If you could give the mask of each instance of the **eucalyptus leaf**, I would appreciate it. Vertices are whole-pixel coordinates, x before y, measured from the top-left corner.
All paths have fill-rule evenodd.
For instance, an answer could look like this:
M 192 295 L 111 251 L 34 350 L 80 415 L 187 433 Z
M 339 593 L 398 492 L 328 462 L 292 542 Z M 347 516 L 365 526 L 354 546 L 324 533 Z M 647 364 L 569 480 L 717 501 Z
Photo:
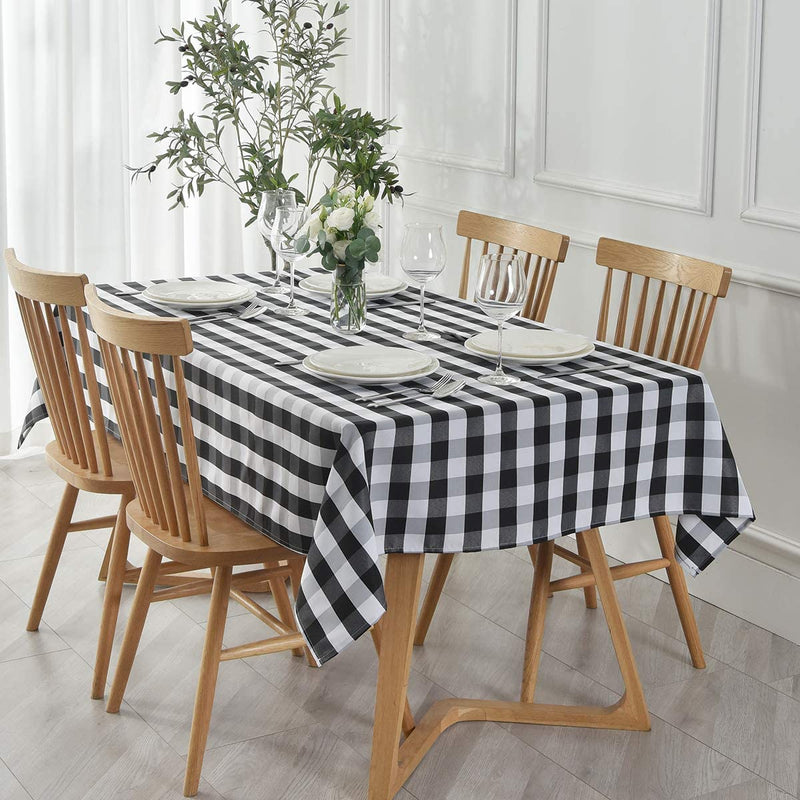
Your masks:
M 354 258 L 361 259 L 366 251 L 366 247 L 362 239 L 355 238 L 357 239 L 352 240 L 347 247 L 347 254 Z

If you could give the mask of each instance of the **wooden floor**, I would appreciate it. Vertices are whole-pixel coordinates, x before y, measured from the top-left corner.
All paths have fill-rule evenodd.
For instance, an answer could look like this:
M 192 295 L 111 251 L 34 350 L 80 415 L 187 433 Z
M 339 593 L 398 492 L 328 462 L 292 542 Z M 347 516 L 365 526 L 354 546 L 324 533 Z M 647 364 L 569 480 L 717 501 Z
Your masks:
M 668 588 L 649 575 L 617 584 L 652 717 L 649 734 L 464 722 L 445 733 L 398 796 L 404 800 L 624 800 L 783 800 L 800 797 L 800 647 L 705 603 L 694 602 L 709 665 L 702 673 L 691 668 Z M 38 456 L 0 464 L 0 799 L 155 800 L 180 797 L 207 598 L 192 598 L 153 605 L 120 716 L 110 716 L 89 695 L 103 585 L 96 582 L 105 534 L 71 533 L 39 634 L 25 633 L 25 621 L 61 487 Z M 239 800 L 365 800 L 377 661 L 368 636 L 319 671 L 287 653 L 222 664 L 199 797 Z M 526 549 L 458 557 L 424 648 L 415 649 L 410 691 L 416 710 L 450 695 L 517 699 L 531 571 Z M 559 595 L 551 602 L 537 700 L 608 703 L 621 685 L 601 611 L 586 611 L 581 591 Z M 225 645 L 260 636 L 257 621 L 233 603 Z M 82 501 L 84 511 L 113 513 L 106 500 Z M 126 588 L 121 617 L 126 616 L 133 592 Z

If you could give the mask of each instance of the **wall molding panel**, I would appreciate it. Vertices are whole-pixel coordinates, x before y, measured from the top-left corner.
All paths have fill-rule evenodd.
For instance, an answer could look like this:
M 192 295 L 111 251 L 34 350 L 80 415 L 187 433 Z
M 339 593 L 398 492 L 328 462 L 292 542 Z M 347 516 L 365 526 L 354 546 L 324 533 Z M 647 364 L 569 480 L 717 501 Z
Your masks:
M 516 91 L 518 24 L 518 0 L 505 0 L 508 23 L 506 29 L 505 50 L 506 56 L 504 94 L 504 148 L 500 158 L 477 158 L 473 156 L 416 146 L 409 146 L 394 141 L 389 137 L 388 146 L 395 148 L 399 157 L 437 166 L 441 166 L 511 178 L 515 176 L 516 131 Z M 381 41 L 384 72 L 383 104 L 385 117 L 391 116 L 391 56 L 392 26 L 391 22 L 392 0 L 382 0 L 381 9 L 383 21 L 383 30 Z
M 800 463 L 800 432 L 784 422 L 794 414 L 800 383 L 795 343 L 800 337 L 800 193 L 800 160 L 796 132 L 800 123 L 795 74 L 800 67 L 795 31 L 800 21 L 799 0 L 660 0 L 634 5 L 615 0 L 467 0 L 379 0 L 350 6 L 370 33 L 353 39 L 363 65 L 347 74 L 354 92 L 374 94 L 373 106 L 405 127 L 394 136 L 406 197 L 385 210 L 383 262 L 397 274 L 403 223 L 427 220 L 443 226 L 449 258 L 439 290 L 455 296 L 464 243 L 456 234 L 456 218 L 462 208 L 568 234 L 572 244 L 551 305 L 551 324 L 592 335 L 603 275 L 594 263 L 599 236 L 612 236 L 730 266 L 734 283 L 715 323 L 705 365 L 739 466 L 755 508 L 762 514 L 709 569 L 688 584 L 693 594 L 800 644 L 800 619 L 795 612 L 800 585 L 800 536 L 792 497 Z M 651 523 L 611 526 L 603 532 L 608 554 L 627 562 L 659 555 Z M 470 60 L 475 47 L 492 61 L 482 68 Z M 376 72 L 392 66 L 393 77 Z
M 764 16 L 764 0 L 753 0 L 753 11 L 750 34 L 748 106 L 745 134 L 746 139 L 745 150 L 744 180 L 741 219 L 749 222 L 792 230 L 800 230 L 800 210 L 768 208 L 757 203 L 757 193 L 759 141 L 759 131 L 761 116 L 761 83 L 763 60 Z
M 732 283 L 760 289 L 767 291 L 800 298 L 800 279 L 776 273 L 766 272 L 762 268 L 730 261 L 726 259 L 721 262 L 733 269 Z M 411 208 L 455 219 L 462 208 L 489 215 L 497 215 L 499 211 L 477 207 L 472 204 L 461 205 L 424 196 L 415 195 L 406 199 L 406 204 Z M 595 251 L 598 240 L 604 234 L 575 229 L 567 225 L 560 225 L 543 220 L 529 219 L 520 219 L 511 215 L 504 215 L 506 218 L 552 230 L 556 230 L 570 236 L 570 246 Z M 686 253 L 695 257 L 715 261 L 713 257 L 698 253 Z
M 650 206 L 657 206 L 710 216 L 712 212 L 718 83 L 720 24 L 720 0 L 706 0 L 706 29 L 704 67 L 704 101 L 701 128 L 699 191 L 696 195 L 688 195 L 585 175 L 576 174 L 550 169 L 547 162 L 547 128 L 549 53 L 550 48 L 549 35 L 550 0 L 540 0 L 539 35 L 539 58 L 536 105 L 537 111 L 534 181 L 540 184 L 594 195 L 626 200 Z

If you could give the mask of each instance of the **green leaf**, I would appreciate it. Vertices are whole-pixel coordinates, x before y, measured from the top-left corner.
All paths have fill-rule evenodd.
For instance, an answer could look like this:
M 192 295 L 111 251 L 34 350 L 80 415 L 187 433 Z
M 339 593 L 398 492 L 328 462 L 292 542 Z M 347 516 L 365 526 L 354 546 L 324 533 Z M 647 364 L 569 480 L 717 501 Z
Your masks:
M 351 241 L 347 247 L 346 253 L 354 258 L 360 259 L 363 258 L 366 251 L 366 247 L 363 240 L 358 238 Z
M 306 253 L 310 248 L 310 243 L 307 235 L 303 234 L 296 239 L 295 243 L 295 247 L 298 253 Z

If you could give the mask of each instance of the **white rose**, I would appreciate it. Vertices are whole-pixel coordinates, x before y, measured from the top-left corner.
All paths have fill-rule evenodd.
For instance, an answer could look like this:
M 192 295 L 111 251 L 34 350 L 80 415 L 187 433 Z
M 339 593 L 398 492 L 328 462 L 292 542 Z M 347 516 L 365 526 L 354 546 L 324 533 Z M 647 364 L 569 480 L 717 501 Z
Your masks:
M 345 207 L 340 207 L 331 212 L 326 219 L 326 225 L 331 228 L 341 231 L 345 231 L 349 230 L 353 223 L 355 214 L 353 209 Z
M 338 261 L 344 262 L 346 254 L 346 249 L 349 243 L 350 242 L 344 239 L 337 241 L 333 244 L 333 252 Z
M 310 240 L 316 240 L 318 233 L 322 230 L 323 224 L 319 216 L 320 215 L 315 215 L 307 223 L 305 232 L 309 239 Z
M 364 219 L 364 224 L 374 231 L 381 227 L 381 216 L 378 211 L 373 209 L 366 213 Z

